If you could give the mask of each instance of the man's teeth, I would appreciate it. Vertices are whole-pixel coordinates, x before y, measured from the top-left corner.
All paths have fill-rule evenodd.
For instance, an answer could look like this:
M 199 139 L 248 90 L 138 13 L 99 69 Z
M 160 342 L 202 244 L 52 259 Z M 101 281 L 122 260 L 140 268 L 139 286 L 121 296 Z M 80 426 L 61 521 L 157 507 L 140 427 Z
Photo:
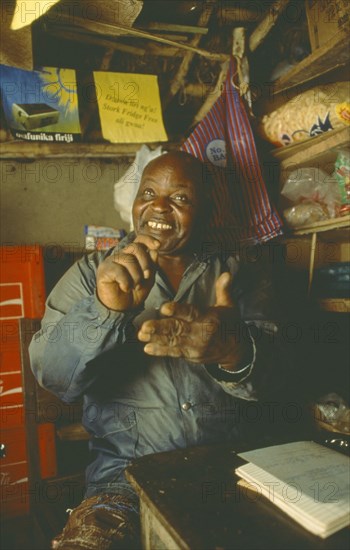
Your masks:
M 166 224 L 153 221 L 148 221 L 147 224 L 150 227 L 154 229 L 168 230 L 173 228 L 171 227 L 173 226 Z

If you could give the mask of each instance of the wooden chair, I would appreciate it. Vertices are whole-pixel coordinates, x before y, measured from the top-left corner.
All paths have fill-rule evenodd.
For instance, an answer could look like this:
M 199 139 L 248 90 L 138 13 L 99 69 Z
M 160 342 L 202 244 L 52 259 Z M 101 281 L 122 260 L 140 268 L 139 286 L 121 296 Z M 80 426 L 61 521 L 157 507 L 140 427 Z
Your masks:
M 82 410 L 82 403 L 66 405 L 53 395 L 39 386 L 31 370 L 28 349 L 29 344 L 33 336 L 40 326 L 40 321 L 36 319 L 20 319 L 20 331 L 25 424 L 27 443 L 28 477 L 28 495 L 30 511 L 48 541 L 60 532 L 66 522 L 67 517 L 66 510 L 74 507 L 81 502 L 84 496 L 84 471 L 87 464 L 88 454 L 88 434 L 81 424 Z

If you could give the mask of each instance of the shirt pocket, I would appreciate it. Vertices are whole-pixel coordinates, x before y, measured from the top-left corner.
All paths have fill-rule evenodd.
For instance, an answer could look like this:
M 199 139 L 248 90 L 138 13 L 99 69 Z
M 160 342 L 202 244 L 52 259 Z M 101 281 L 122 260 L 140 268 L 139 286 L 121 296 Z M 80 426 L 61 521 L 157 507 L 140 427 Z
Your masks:
M 83 423 L 86 429 L 95 437 L 108 441 L 113 447 L 118 456 L 124 458 L 135 458 L 135 453 L 136 443 L 138 439 L 138 431 L 135 411 L 133 407 L 114 401 L 103 403 L 91 403 L 85 408 L 83 416 Z
M 163 452 L 185 447 L 186 443 L 184 438 L 183 425 L 180 411 L 175 407 L 149 408 L 151 407 L 143 408 L 138 407 L 136 410 L 138 431 L 139 431 L 136 449 L 137 458 L 144 455 Z
M 207 401 L 195 404 L 194 409 L 196 416 L 197 444 L 214 444 L 219 443 L 234 442 L 237 438 L 239 430 L 239 411 L 237 410 L 236 403 L 230 400 L 222 400 L 220 401 Z

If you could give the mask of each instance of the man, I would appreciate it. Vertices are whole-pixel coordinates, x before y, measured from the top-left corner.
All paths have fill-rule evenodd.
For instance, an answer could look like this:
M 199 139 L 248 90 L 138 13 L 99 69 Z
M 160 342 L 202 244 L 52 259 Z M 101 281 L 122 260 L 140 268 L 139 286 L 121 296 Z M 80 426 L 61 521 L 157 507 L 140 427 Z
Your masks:
M 56 541 L 57 548 L 134 548 L 137 534 L 137 499 L 124 477 L 124 468 L 134 459 L 142 455 L 202 444 L 230 442 L 235 446 L 245 428 L 239 413 L 239 404 L 246 400 L 256 400 L 260 388 L 275 386 L 283 379 L 288 362 L 280 357 L 273 323 L 266 323 L 266 315 L 270 315 L 269 283 L 255 264 L 242 266 L 236 257 L 222 258 L 216 254 L 205 254 L 206 244 L 201 242 L 200 235 L 208 215 L 208 198 L 202 163 L 187 153 L 171 152 L 156 158 L 146 166 L 133 207 L 134 233 L 130 234 L 115 250 L 90 254 L 72 267 L 59 282 L 49 297 L 41 331 L 35 335 L 30 347 L 32 368 L 39 383 L 68 403 L 84 395 L 84 425 L 92 436 L 90 446 L 94 461 L 88 466 L 86 500 L 73 511 L 61 538 Z M 270 327 L 270 333 L 265 335 L 265 327 Z

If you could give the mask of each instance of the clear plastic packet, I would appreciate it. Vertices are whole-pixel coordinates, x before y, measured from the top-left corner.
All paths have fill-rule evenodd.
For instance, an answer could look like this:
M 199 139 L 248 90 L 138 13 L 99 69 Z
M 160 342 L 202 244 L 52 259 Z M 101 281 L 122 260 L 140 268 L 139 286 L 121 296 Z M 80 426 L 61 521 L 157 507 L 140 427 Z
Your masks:
M 287 179 L 280 193 L 294 204 L 290 207 L 282 211 L 286 221 L 291 227 L 299 227 L 337 216 L 341 203 L 341 199 L 339 187 L 336 183 L 335 178 L 318 168 L 314 167 L 304 167 L 292 172 Z
M 341 208 L 345 214 L 350 211 L 350 150 L 343 149 L 339 151 L 335 164 L 334 176 L 337 182 L 340 194 Z
M 336 393 L 330 393 L 321 397 L 320 397 L 314 406 L 314 410 L 315 420 L 320 427 L 327 430 L 346 434 L 350 434 L 350 409 L 348 404 L 341 396 Z

